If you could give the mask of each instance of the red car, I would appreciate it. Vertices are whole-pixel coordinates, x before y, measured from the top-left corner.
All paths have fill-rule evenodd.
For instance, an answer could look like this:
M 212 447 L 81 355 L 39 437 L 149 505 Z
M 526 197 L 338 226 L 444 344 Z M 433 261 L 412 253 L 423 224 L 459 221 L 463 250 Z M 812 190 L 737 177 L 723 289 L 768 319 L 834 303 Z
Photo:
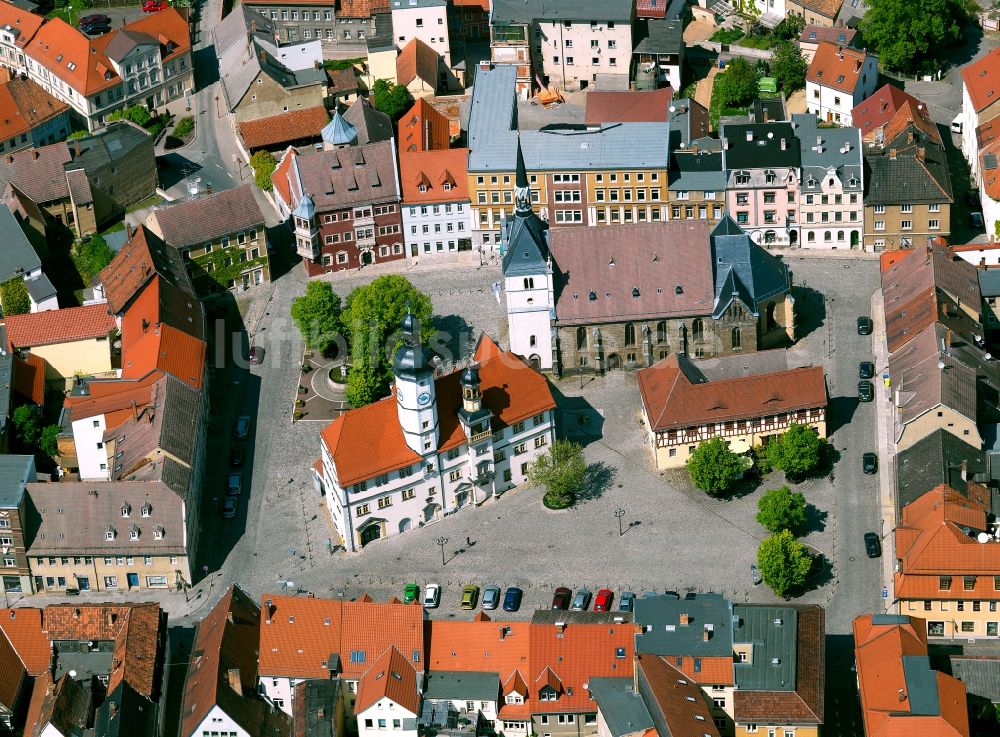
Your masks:
M 141 8 L 143 12 L 158 12 L 168 8 L 168 3 L 164 0 L 143 0 Z
M 606 588 L 599 590 L 596 597 L 593 611 L 598 612 L 606 612 L 610 610 L 613 598 L 613 592 Z

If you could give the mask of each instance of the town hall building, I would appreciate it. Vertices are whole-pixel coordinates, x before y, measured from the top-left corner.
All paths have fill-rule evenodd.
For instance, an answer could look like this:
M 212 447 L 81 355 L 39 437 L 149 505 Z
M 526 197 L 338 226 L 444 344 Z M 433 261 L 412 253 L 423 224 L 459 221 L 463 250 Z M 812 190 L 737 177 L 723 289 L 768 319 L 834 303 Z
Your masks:
M 794 315 L 790 273 L 783 263 L 754 242 L 727 214 L 712 229 L 707 221 L 689 220 L 580 228 L 552 227 L 532 211 L 529 184 L 519 149 L 517 165 L 514 214 L 502 226 L 503 272 L 511 351 L 526 358 L 531 366 L 557 374 L 650 366 L 672 353 L 709 358 L 774 347 L 794 339 Z
M 402 324 L 404 344 L 397 350 L 393 360 L 394 395 L 345 413 L 328 425 L 321 434 L 321 456 L 314 465 L 314 481 L 325 494 L 327 505 L 348 552 L 356 552 L 373 540 L 399 534 L 494 497 L 526 481 L 530 464 L 550 448 L 555 438 L 554 400 L 546 379 L 521 358 L 503 350 L 486 335 L 481 337 L 473 363 L 463 370 L 437 376 L 434 356 L 421 344 L 418 318 L 408 314 Z

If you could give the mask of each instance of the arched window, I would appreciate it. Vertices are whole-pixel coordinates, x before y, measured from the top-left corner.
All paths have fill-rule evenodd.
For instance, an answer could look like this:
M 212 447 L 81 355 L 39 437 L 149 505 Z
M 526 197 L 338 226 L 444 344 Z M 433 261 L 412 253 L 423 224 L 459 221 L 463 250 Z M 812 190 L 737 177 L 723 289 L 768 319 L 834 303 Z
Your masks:
M 837 241 L 842 243 L 845 239 L 845 235 L 844 231 L 838 231 L 837 236 Z
M 577 350 L 585 350 L 587 347 L 587 331 L 585 327 L 578 327 L 576 333 L 576 344 Z
M 832 239 L 832 233 L 829 231 L 825 231 L 824 234 L 824 241 L 829 243 Z
M 692 323 L 691 331 L 692 335 L 692 340 L 696 342 L 703 340 L 704 326 L 702 319 L 696 318 Z
M 812 230 L 807 233 L 807 241 L 810 242 L 814 242 L 815 240 L 815 234 Z
M 534 285 L 533 278 L 527 276 L 524 280 L 524 289 L 533 289 Z
M 732 329 L 731 339 L 732 349 L 735 350 L 742 350 L 742 333 L 741 329 L 737 327 Z
M 666 321 L 661 321 L 657 323 L 656 332 L 656 337 L 657 343 L 665 343 L 667 340 L 667 325 Z
M 625 345 L 634 345 L 636 342 L 636 338 L 635 327 L 633 323 L 626 323 L 625 328 Z

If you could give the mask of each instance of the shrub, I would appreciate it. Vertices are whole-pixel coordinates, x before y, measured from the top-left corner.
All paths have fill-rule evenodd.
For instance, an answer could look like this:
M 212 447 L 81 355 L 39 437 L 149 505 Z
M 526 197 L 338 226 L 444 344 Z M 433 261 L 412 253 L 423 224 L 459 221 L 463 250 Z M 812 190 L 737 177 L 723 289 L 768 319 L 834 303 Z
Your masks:
M 30 312 L 31 304 L 29 293 L 21 277 L 15 277 L 0 285 L 0 302 L 4 315 L 26 314 Z
M 742 476 L 747 467 L 746 459 L 739 456 L 730 450 L 722 438 L 716 437 L 699 444 L 687 461 L 687 467 L 693 483 L 700 489 L 712 496 L 724 496 Z
M 180 119 L 176 124 L 174 128 L 173 135 L 182 138 L 186 137 L 193 133 L 194 129 L 194 121 L 192 117 L 187 116 Z
M 271 191 L 272 187 L 271 176 L 277 166 L 277 161 L 273 155 L 266 151 L 258 151 L 251 156 L 250 165 L 254 172 L 256 185 L 260 188 L 266 191 Z
M 115 111 L 108 115 L 106 119 L 109 122 L 120 120 L 126 120 L 144 127 L 153 120 L 153 116 L 145 106 L 141 105 L 136 105 Z

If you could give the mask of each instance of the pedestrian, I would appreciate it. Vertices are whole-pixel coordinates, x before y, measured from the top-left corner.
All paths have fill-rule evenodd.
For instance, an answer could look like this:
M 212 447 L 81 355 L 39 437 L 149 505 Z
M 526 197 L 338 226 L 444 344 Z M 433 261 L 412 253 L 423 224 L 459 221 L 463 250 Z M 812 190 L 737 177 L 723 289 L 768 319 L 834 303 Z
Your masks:
M 466 539 L 466 545 L 467 547 L 471 547 L 472 543 L 470 536 L 467 536 Z

